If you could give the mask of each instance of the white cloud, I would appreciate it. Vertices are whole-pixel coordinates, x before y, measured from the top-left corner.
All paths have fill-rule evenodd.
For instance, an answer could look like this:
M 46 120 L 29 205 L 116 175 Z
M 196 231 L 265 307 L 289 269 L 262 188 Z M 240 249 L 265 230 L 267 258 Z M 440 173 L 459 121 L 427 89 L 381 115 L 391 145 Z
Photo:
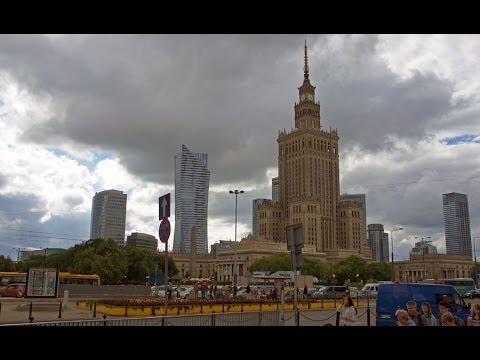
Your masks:
M 293 128 L 293 103 L 298 100 L 297 88 L 303 81 L 303 35 L 72 35 L 54 36 L 4 35 L 0 37 L 0 211 L 0 228 L 14 225 L 23 229 L 75 234 L 83 238 L 89 237 L 91 200 L 95 192 L 114 188 L 128 193 L 126 235 L 138 231 L 158 236 L 158 196 L 174 190 L 174 157 L 185 143 L 193 152 L 208 152 L 211 175 L 209 202 L 209 243 L 234 237 L 234 199 L 227 190 L 242 189 L 246 192 L 239 196 L 237 238 L 250 231 L 252 199 L 271 197 L 271 178 L 277 175 L 277 138 L 279 130 Z M 440 251 L 444 248 L 444 240 L 441 193 L 454 191 L 469 194 L 472 234 L 480 234 L 478 186 L 479 143 L 471 142 L 451 146 L 441 143 L 441 139 L 469 134 L 479 139 L 480 40 L 477 35 L 308 35 L 310 76 L 321 104 L 322 126 L 339 128 L 341 191 L 367 193 L 368 223 L 382 223 L 387 231 L 399 225 L 406 230 L 396 234 L 394 251 L 400 257 L 407 256 L 416 236 L 431 236 Z M 54 240 L 46 236 L 35 243 L 25 243 L 18 236 L 0 243 L 0 252 L 12 252 L 11 246 L 31 246 Z

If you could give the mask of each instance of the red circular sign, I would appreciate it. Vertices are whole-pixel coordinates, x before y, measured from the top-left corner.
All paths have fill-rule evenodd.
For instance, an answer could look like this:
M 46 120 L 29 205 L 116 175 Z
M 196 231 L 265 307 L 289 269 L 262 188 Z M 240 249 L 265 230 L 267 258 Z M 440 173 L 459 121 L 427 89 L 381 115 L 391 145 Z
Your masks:
M 171 229 L 170 223 L 168 219 L 169 218 L 164 218 L 161 222 L 159 228 L 159 237 L 161 242 L 163 243 L 167 242 L 170 235 Z

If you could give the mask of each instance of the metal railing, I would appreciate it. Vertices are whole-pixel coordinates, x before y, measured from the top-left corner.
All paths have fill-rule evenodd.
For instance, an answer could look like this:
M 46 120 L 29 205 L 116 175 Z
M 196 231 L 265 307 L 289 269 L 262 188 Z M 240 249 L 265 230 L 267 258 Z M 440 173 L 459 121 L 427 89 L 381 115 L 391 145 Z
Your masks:
M 228 313 L 194 314 L 196 315 L 180 315 L 153 317 L 110 319 L 105 316 L 103 319 L 95 320 L 55 321 L 51 322 L 24 323 L 16 324 L 5 324 L 0 326 L 280 326 L 280 311 L 270 311 L 268 312 Z

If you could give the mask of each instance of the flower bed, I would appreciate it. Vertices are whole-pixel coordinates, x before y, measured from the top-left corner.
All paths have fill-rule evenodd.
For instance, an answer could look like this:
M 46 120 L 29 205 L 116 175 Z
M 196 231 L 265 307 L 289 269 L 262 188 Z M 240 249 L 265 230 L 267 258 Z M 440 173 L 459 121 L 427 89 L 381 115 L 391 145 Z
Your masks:
M 168 302 L 166 312 L 167 315 L 179 315 L 209 313 L 236 312 L 263 311 L 277 311 L 281 309 L 281 304 L 279 300 L 256 299 L 247 299 L 243 300 L 235 299 L 226 300 L 220 299 L 176 299 Z M 91 300 L 78 302 L 78 306 L 92 310 L 95 307 L 97 312 L 115 316 L 153 316 L 165 314 L 165 303 L 163 299 L 153 298 L 125 298 L 123 299 L 108 299 L 96 301 Z M 334 308 L 340 304 L 331 302 L 306 301 L 298 301 L 298 309 L 319 309 Z M 285 301 L 284 310 L 293 310 L 293 301 Z

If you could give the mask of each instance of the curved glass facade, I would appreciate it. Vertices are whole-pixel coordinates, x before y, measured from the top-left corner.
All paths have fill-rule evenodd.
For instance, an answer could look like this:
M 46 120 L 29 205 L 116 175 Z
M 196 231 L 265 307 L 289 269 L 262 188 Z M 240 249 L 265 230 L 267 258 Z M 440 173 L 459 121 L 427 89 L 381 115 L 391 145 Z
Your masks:
M 195 243 L 196 254 L 204 254 L 208 253 L 208 226 L 207 222 L 208 218 L 208 199 L 210 172 L 207 168 L 208 158 L 208 154 L 204 153 L 193 153 L 184 145 L 182 145 L 182 153 L 175 155 L 175 226 L 173 248 L 173 252 L 188 253 L 192 252 L 192 228 L 194 225 L 196 230 Z

